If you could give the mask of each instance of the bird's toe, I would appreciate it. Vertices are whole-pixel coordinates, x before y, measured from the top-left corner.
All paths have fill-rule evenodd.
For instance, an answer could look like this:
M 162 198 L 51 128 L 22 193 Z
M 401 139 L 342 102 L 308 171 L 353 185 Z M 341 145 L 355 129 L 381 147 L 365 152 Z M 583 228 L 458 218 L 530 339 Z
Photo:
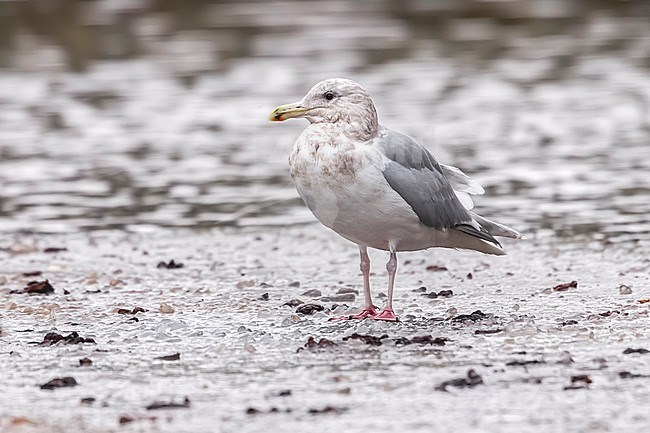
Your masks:
M 384 308 L 380 313 L 370 317 L 374 320 L 380 320 L 394 322 L 398 322 L 399 318 L 397 317 L 392 309 Z

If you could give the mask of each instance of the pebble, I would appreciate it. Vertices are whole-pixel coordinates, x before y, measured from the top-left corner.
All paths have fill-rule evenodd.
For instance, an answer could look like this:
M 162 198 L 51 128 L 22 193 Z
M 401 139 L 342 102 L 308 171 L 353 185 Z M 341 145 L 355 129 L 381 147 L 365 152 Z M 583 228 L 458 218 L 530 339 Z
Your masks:
M 619 294 L 624 295 L 628 295 L 632 294 L 632 289 L 628 286 L 623 284 L 618 287 L 619 291 Z
M 159 311 L 162 313 L 168 314 L 170 313 L 174 313 L 174 308 L 168 304 L 164 302 L 160 304 Z

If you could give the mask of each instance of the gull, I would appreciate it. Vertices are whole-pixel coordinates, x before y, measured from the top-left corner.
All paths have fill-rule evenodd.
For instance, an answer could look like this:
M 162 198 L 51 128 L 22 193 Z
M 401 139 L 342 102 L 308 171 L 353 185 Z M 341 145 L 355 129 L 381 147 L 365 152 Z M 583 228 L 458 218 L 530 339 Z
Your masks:
M 393 296 L 397 264 L 397 252 L 425 250 L 434 247 L 472 250 L 493 255 L 504 255 L 505 251 L 494 236 L 523 238 L 517 231 L 471 212 L 473 205 L 470 195 L 484 194 L 484 189 L 456 167 L 440 164 L 428 150 L 411 137 L 381 126 L 373 101 L 361 85 L 351 80 L 336 78 L 319 82 L 298 102 L 277 107 L 268 118 L 272 121 L 283 121 L 290 118 L 305 118 L 311 123 L 297 139 L 289 157 L 290 173 L 298 193 L 315 217 L 324 225 L 358 246 L 360 254 L 360 267 L 363 277 L 365 304 L 363 311 L 345 318 L 398 321 L 393 309 Z M 381 311 L 373 304 L 370 287 L 370 263 L 368 248 L 387 251 L 391 254 L 386 266 L 388 276 L 387 303 Z

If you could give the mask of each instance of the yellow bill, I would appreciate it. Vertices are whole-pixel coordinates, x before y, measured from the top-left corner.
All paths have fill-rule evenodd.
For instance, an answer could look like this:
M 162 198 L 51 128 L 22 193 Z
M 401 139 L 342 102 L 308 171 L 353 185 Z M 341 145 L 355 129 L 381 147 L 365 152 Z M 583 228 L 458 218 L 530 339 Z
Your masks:
M 269 118 L 270 121 L 283 121 L 290 118 L 300 117 L 304 113 L 309 110 L 307 108 L 303 107 L 298 103 L 291 103 L 293 104 L 288 104 L 277 107 L 270 115 Z

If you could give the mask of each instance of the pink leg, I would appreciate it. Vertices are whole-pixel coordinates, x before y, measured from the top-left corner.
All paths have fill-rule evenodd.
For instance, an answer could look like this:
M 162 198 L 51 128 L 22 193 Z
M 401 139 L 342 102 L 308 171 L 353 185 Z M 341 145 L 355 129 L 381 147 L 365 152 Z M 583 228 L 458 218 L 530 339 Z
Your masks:
M 376 314 L 377 307 L 374 306 L 371 298 L 370 283 L 369 277 L 370 275 L 370 260 L 367 251 L 367 247 L 363 247 L 359 246 L 360 254 L 360 269 L 363 275 L 364 285 L 364 289 L 365 307 L 359 314 L 329 319 L 332 320 L 363 319 L 370 317 L 374 317 Z
M 389 276 L 388 293 L 388 297 L 386 305 L 382 311 L 378 314 L 371 317 L 372 319 L 377 320 L 391 321 L 395 322 L 398 321 L 398 317 L 394 313 L 392 305 L 394 287 L 394 283 L 396 274 L 397 266 L 397 259 L 395 250 L 391 247 L 390 258 L 386 266 L 387 271 Z

